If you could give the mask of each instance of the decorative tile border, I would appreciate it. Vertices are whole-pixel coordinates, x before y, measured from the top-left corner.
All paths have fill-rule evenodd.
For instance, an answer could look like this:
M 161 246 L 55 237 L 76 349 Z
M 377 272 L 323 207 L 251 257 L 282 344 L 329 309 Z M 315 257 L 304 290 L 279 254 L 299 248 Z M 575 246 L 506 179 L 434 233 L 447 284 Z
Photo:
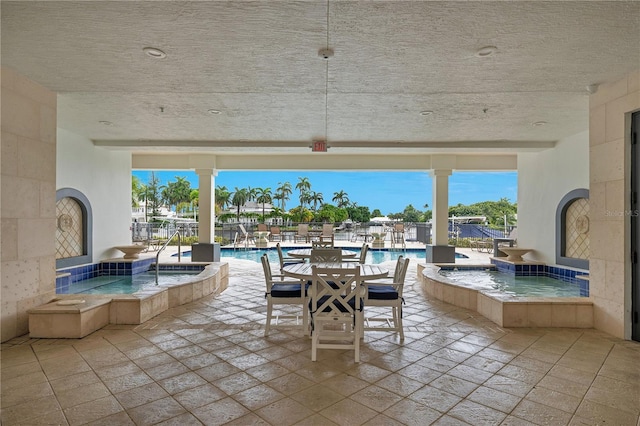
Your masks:
M 447 265 L 443 264 L 438 266 L 443 270 L 463 269 L 470 270 L 481 270 L 492 269 L 502 273 L 518 276 L 537 276 L 553 278 L 572 284 L 579 287 L 581 297 L 589 297 L 589 279 L 579 278 L 588 274 L 588 272 L 536 263 L 534 264 L 509 262 L 494 258 L 491 258 L 491 265 L 455 265 L 451 264 Z
M 56 278 L 56 294 L 67 294 L 71 284 L 102 276 L 130 276 L 150 271 L 155 259 L 151 258 L 128 261 L 105 261 L 98 263 L 69 268 L 58 270 Z M 160 264 L 160 271 L 203 271 L 207 263 L 196 264 Z
M 588 297 L 520 297 L 506 294 L 497 290 L 487 289 L 468 282 L 457 282 L 438 273 L 440 269 L 475 269 L 479 270 L 496 269 L 496 265 L 475 265 L 471 266 L 424 264 L 419 263 L 417 267 L 418 273 L 417 277 L 426 293 L 430 296 L 450 304 L 475 311 L 502 327 L 552 327 L 593 328 L 594 316 L 593 301 Z M 580 277 L 578 281 L 588 281 L 587 277 Z

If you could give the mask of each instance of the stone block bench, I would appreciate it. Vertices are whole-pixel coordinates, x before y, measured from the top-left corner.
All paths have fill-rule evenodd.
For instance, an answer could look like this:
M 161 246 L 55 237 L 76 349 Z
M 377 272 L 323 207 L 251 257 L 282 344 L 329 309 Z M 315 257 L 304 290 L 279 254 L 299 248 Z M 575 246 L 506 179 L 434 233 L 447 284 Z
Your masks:
M 80 299 L 76 297 L 75 299 L 59 299 L 29 310 L 29 330 L 31 338 L 82 338 L 109 324 L 111 298 L 84 298 Z

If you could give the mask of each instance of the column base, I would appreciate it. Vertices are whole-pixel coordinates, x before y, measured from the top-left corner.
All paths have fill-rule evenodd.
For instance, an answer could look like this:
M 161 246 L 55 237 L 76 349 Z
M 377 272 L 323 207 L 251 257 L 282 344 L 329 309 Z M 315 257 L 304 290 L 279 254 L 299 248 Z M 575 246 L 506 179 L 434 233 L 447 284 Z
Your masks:
M 194 262 L 220 262 L 220 243 L 193 243 L 192 246 L 192 255 L 191 260 Z
M 446 246 L 426 245 L 426 262 L 431 263 L 455 263 L 455 246 Z

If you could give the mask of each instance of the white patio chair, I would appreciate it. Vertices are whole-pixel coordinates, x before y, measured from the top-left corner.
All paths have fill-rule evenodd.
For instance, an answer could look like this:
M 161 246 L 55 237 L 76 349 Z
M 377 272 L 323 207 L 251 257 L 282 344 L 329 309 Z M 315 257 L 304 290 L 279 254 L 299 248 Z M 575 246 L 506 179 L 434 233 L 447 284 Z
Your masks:
M 280 243 L 277 243 L 276 246 L 279 258 L 280 272 L 282 275 L 284 266 L 295 263 L 304 263 L 305 261 L 303 258 L 285 257 L 282 249 Z
M 280 274 L 274 275 L 272 273 L 267 254 L 263 254 L 261 258 L 264 273 L 265 277 L 266 287 L 265 297 L 267 301 L 267 315 L 264 335 L 267 336 L 270 330 L 272 320 L 275 319 L 275 326 L 277 326 L 280 319 L 295 319 L 293 326 L 301 326 L 304 334 L 308 335 L 308 310 L 307 285 L 306 281 L 298 280 L 286 279 Z M 276 315 L 274 319 L 273 308 L 278 305 L 295 305 L 300 306 L 302 313 L 302 324 L 299 323 L 300 315 L 284 314 Z
M 409 259 L 400 256 L 397 261 L 394 275 L 391 279 L 385 278 L 362 282 L 366 290 L 365 303 L 365 307 L 390 307 L 392 311 L 390 317 L 365 317 L 364 321 L 365 323 L 364 330 L 377 331 L 394 331 L 399 333 L 400 341 L 404 341 L 402 318 L 403 290 L 405 278 L 409 263 Z M 382 323 L 387 325 L 373 325 L 370 323 Z
M 317 349 L 353 349 L 355 362 L 360 362 L 360 337 L 362 333 L 363 322 L 362 311 L 363 302 L 362 298 L 363 290 L 360 284 L 360 273 L 359 266 L 352 268 L 323 268 L 312 265 L 313 275 L 310 291 L 310 306 L 312 349 L 312 361 L 317 361 Z

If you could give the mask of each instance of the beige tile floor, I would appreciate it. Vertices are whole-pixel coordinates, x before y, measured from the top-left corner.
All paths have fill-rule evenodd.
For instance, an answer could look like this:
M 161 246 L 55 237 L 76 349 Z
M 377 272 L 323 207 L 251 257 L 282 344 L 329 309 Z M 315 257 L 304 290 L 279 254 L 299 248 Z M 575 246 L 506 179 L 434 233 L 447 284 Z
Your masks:
M 640 343 L 620 340 L 594 330 L 560 329 L 502 329 L 475 313 L 426 298 L 415 280 L 415 262 L 408 272 L 404 315 L 406 340 L 401 344 L 393 333 L 367 332 L 362 344 L 362 363 L 354 364 L 352 351 L 321 350 L 317 363 L 310 362 L 310 340 L 292 327 L 274 330 L 267 339 L 263 335 L 265 314 L 264 283 L 260 266 L 253 262 L 233 261 L 229 288 L 221 295 L 169 310 L 141 326 L 110 326 L 79 340 L 15 338 L 1 346 L 2 425 L 86 424 L 99 425 L 255 425 L 402 425 L 640 425 Z

